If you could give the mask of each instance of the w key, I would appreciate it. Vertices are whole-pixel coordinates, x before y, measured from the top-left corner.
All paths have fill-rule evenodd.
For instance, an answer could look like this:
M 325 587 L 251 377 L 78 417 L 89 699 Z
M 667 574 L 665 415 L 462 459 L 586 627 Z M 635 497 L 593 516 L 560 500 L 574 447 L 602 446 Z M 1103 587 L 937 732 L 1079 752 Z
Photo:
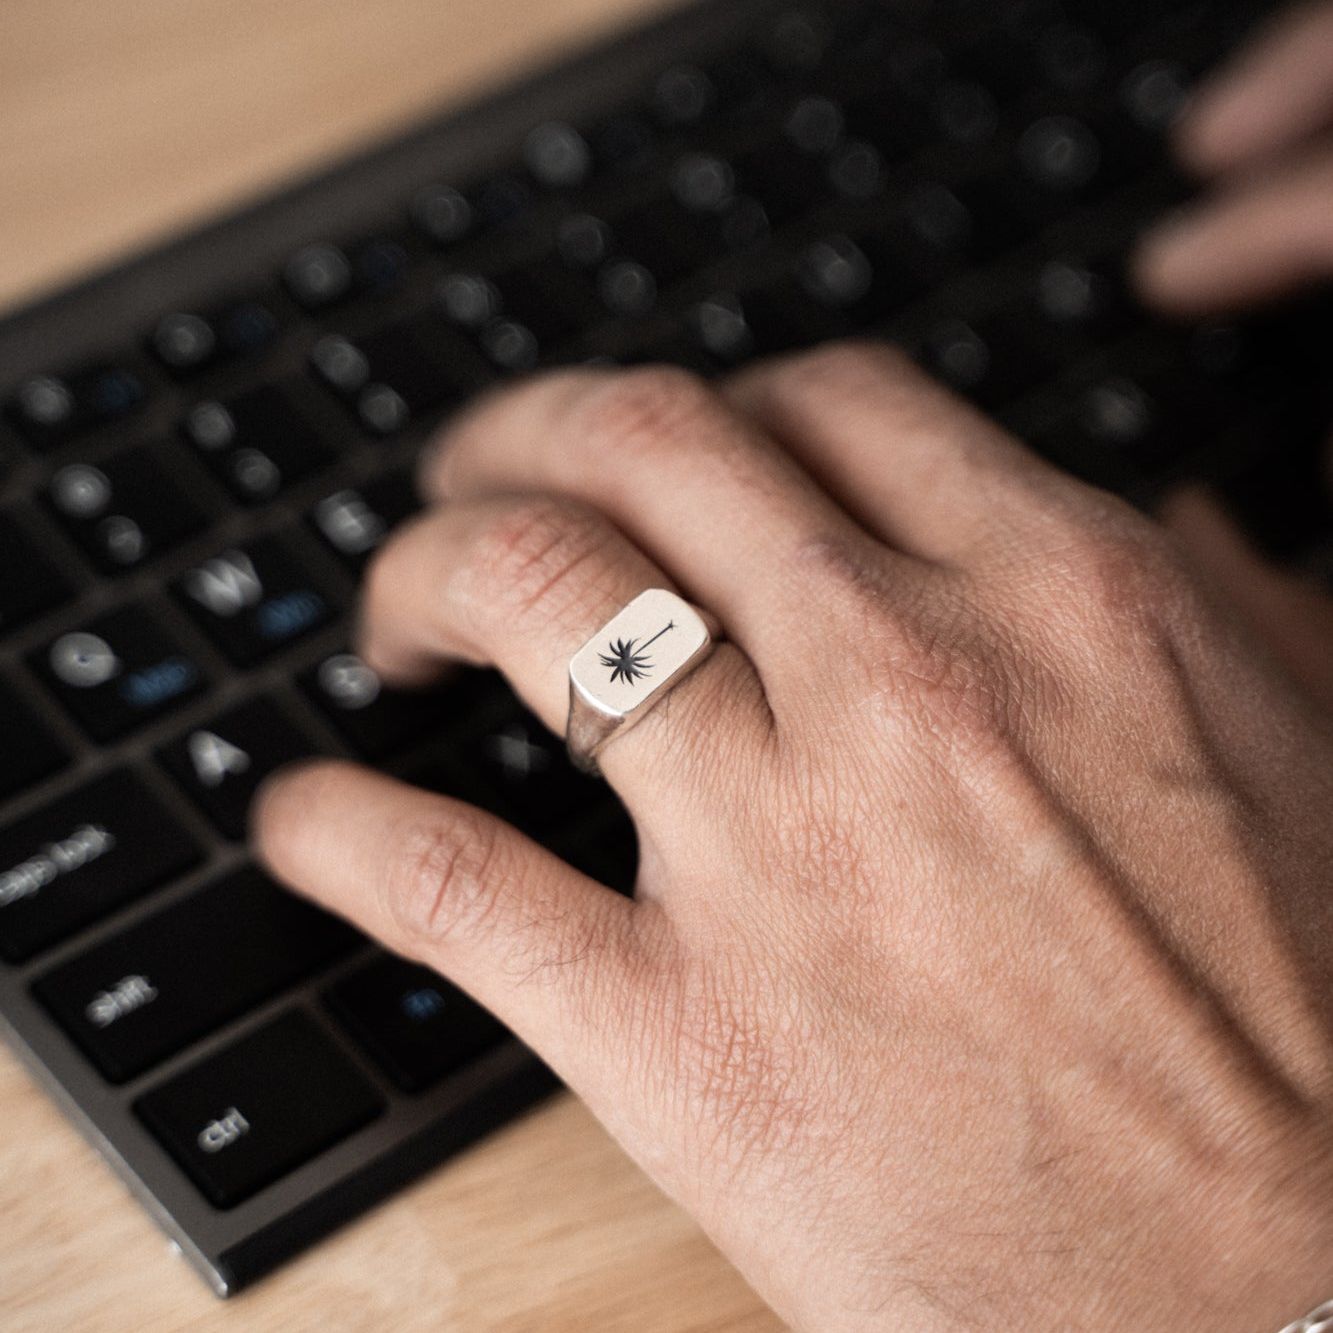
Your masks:
M 35 994 L 108 1079 L 122 1083 L 351 949 L 360 938 L 349 926 L 275 886 L 256 872 L 246 870 L 209 886 L 143 920 L 41 977 L 34 985 Z
M 199 625 L 237 666 L 251 666 L 328 621 L 334 611 L 327 594 L 308 572 L 291 546 L 277 537 L 267 537 L 240 548 L 226 549 L 187 572 L 174 586 L 179 597 Z

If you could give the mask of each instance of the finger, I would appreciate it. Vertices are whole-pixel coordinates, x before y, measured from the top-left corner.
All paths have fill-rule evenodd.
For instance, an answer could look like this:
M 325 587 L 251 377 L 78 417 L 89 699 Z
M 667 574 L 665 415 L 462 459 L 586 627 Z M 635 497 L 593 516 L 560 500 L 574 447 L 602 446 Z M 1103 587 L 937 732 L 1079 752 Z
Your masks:
M 879 343 L 843 343 L 761 364 L 737 376 L 724 387 L 728 397 L 789 448 L 832 495 L 883 541 L 928 561 L 951 563 L 964 560 L 981 545 L 1001 539 L 1050 496 L 1075 488 L 995 424 L 928 377 L 902 351 Z
M 455 501 L 436 508 L 401 531 L 379 552 L 367 576 L 357 650 L 375 670 L 397 683 L 425 683 L 450 658 L 497 666 L 550 729 L 563 734 L 568 715 L 570 658 L 601 626 L 646 588 L 671 587 L 667 576 L 601 514 L 576 502 L 540 495 L 507 495 Z M 712 745 L 725 743 L 735 760 L 772 725 L 763 691 L 749 662 L 732 646 L 721 644 L 711 658 L 680 683 L 632 729 L 608 744 L 600 759 L 607 777 L 629 801 L 647 779 L 660 789 L 664 770 L 680 772 L 701 763 Z
M 1148 298 L 1179 312 L 1196 314 L 1238 307 L 1278 297 L 1333 273 L 1333 147 L 1325 147 L 1251 180 L 1234 191 L 1191 208 L 1148 235 L 1135 258 L 1136 279 Z
M 1333 656 L 1328 649 L 1333 640 L 1333 599 L 1317 587 L 1280 570 L 1262 558 L 1215 500 L 1202 490 L 1190 489 L 1172 496 L 1163 506 L 1160 519 L 1176 536 L 1191 563 L 1248 624 L 1302 686 L 1326 707 L 1333 708 Z
M 1177 143 L 1180 156 L 1194 169 L 1207 173 L 1229 171 L 1285 149 L 1333 122 L 1333 4 L 1322 0 L 1284 10 L 1202 91 L 1179 127 Z
M 506 1023 L 564 1075 L 582 1078 L 635 994 L 633 903 L 592 882 L 499 820 L 475 808 L 422 791 L 348 762 L 325 760 L 298 766 L 269 779 L 256 803 L 253 818 L 257 850 L 275 876 L 384 942 L 390 949 L 426 963 L 450 977 Z
M 763 676 L 769 662 L 789 649 L 791 615 L 808 604 L 805 553 L 831 542 L 880 550 L 787 454 L 694 377 L 670 368 L 646 368 L 625 372 L 568 372 L 538 379 L 479 408 L 452 431 L 422 478 L 427 491 L 460 497 L 519 490 L 545 490 L 584 501 L 600 509 L 697 601 L 718 615 Z

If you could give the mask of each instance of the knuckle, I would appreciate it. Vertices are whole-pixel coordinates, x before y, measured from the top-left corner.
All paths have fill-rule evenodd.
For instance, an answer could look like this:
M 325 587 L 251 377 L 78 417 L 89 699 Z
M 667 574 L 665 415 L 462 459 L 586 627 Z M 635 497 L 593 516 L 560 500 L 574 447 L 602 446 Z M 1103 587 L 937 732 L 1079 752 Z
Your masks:
M 521 615 L 539 609 L 546 615 L 569 598 L 571 576 L 607 547 L 612 535 L 606 523 L 589 510 L 546 497 L 531 497 L 509 504 L 483 525 L 465 562 L 456 573 L 464 583 L 462 603 L 473 611 L 493 618 L 497 606 Z
M 614 447 L 621 456 L 629 450 L 655 457 L 668 450 L 673 453 L 697 435 L 700 423 L 717 410 L 714 399 L 706 384 L 697 376 L 676 367 L 652 366 L 632 369 L 600 381 L 587 394 L 577 409 L 576 433 L 599 447 Z
M 889 343 L 868 339 L 856 339 L 825 343 L 811 350 L 798 354 L 782 367 L 782 371 L 796 382 L 826 389 L 830 379 L 841 385 L 854 386 L 870 383 L 881 389 L 886 380 L 904 380 L 925 383 L 924 376 L 903 350 Z
M 470 935 L 483 928 L 494 906 L 498 883 L 498 837 L 494 826 L 483 816 L 461 812 L 410 825 L 397 831 L 397 852 L 389 862 L 382 890 L 389 920 L 401 938 L 413 946 L 438 947 L 459 934 Z

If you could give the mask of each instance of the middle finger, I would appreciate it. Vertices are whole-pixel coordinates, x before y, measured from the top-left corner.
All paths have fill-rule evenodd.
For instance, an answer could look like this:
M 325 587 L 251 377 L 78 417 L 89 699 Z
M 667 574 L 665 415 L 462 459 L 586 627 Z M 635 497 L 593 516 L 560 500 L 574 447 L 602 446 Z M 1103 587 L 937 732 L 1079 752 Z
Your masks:
M 443 449 L 426 464 L 423 487 L 435 496 L 462 498 L 516 491 L 549 491 L 594 505 L 662 566 L 687 595 L 717 614 L 760 671 L 790 646 L 792 619 L 808 612 L 807 554 L 833 546 L 851 550 L 867 563 L 903 560 L 874 540 L 811 479 L 798 463 L 692 376 L 664 367 L 611 373 L 580 371 L 544 377 L 486 403 L 453 428 Z

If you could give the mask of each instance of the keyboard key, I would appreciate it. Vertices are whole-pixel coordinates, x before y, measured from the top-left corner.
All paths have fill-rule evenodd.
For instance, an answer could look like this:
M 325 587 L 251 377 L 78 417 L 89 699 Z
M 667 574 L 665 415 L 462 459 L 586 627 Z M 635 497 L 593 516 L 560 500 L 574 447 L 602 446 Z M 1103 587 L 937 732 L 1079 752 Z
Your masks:
M 75 630 L 64 634 L 28 658 L 31 667 L 96 741 L 108 742 L 161 715 L 203 690 L 206 676 L 185 647 L 144 608 L 133 605 L 98 618 Z
M 0 830 L 0 955 L 12 962 L 20 962 L 154 888 L 198 862 L 199 848 L 137 776 L 122 770 L 97 779 Z
M 350 651 L 331 655 L 297 678 L 304 691 L 357 752 L 367 759 L 380 759 L 405 748 L 431 734 L 450 711 L 450 686 L 421 692 L 393 690 L 384 686 L 375 672 Z
M 506 1037 L 506 1029 L 492 1015 L 430 969 L 389 955 L 375 960 L 336 983 L 326 994 L 325 1002 L 342 1025 L 399 1087 L 408 1092 L 420 1092 L 482 1055 Z
M 291 483 L 329 463 L 335 455 L 300 404 L 300 398 L 291 385 L 259 387 L 227 401 L 206 400 L 197 404 L 188 414 L 181 429 L 204 462 L 240 500 L 255 503 L 266 502 Z
M 121 1084 L 351 950 L 361 939 L 351 927 L 280 888 L 255 871 L 244 871 L 216 882 L 142 920 L 38 978 L 33 993 L 110 1081 Z
M 438 317 L 426 313 L 353 342 L 336 334 L 325 337 L 312 349 L 311 360 L 316 375 L 347 404 L 363 426 L 377 434 L 391 434 L 418 417 L 458 403 L 481 387 L 491 377 L 475 351 Z
M 421 504 L 411 474 L 407 472 L 393 472 L 355 488 L 343 488 L 325 497 L 311 510 L 310 521 L 330 547 L 356 571 L 362 570 L 375 550 L 380 546 L 394 527 L 417 511 Z
M 338 303 L 351 293 L 353 286 L 353 269 L 347 254 L 339 247 L 329 244 L 315 244 L 306 247 L 294 254 L 283 269 L 283 281 L 293 299 L 307 311 L 318 311 Z
M 66 599 L 73 591 L 68 581 L 41 551 L 28 526 L 14 509 L 2 509 L 0 513 L 0 636 Z
M 163 316 L 154 328 L 149 341 L 150 349 L 168 372 L 177 377 L 184 377 L 235 359 L 256 354 L 272 344 L 280 331 L 279 321 L 271 308 L 262 302 L 250 300 L 230 304 L 204 314 L 180 311 Z
M 20 697 L 11 684 L 0 678 L 0 799 L 10 796 L 61 768 L 68 761 L 69 755 L 34 710 Z
M 46 375 L 33 376 L 19 385 L 6 406 L 7 414 L 25 438 L 36 447 L 52 447 L 78 433 L 114 423 L 138 409 L 146 399 L 146 387 L 138 372 L 123 366 L 96 366 L 66 376 Z
M 591 812 L 609 799 L 606 784 L 577 772 L 569 762 L 563 741 L 555 736 L 527 711 L 517 706 L 505 684 L 479 679 L 472 687 L 477 692 L 472 703 L 478 713 L 489 712 L 494 721 L 459 747 L 452 747 L 440 763 L 435 761 L 409 775 L 423 785 L 488 809 L 539 839 L 563 828 L 581 814 Z
M 173 586 L 183 605 L 219 648 L 238 666 L 249 666 L 282 649 L 330 620 L 334 609 L 329 595 L 305 568 L 291 544 L 271 535 L 238 548 L 227 549 L 188 571 Z
M 294 1009 L 177 1076 L 134 1103 L 137 1114 L 213 1205 L 229 1209 L 343 1139 L 383 1113 L 383 1099 L 308 1014 Z
M 139 447 L 95 464 L 78 462 L 65 465 L 54 474 L 47 492 L 48 502 L 69 533 L 106 572 L 121 573 L 135 568 L 201 529 L 206 515 L 149 448 Z
M 157 752 L 157 758 L 203 810 L 223 835 L 238 841 L 246 836 L 249 803 L 262 780 L 283 764 L 315 752 L 314 742 L 270 699 L 261 697 L 247 702 L 185 734 Z

